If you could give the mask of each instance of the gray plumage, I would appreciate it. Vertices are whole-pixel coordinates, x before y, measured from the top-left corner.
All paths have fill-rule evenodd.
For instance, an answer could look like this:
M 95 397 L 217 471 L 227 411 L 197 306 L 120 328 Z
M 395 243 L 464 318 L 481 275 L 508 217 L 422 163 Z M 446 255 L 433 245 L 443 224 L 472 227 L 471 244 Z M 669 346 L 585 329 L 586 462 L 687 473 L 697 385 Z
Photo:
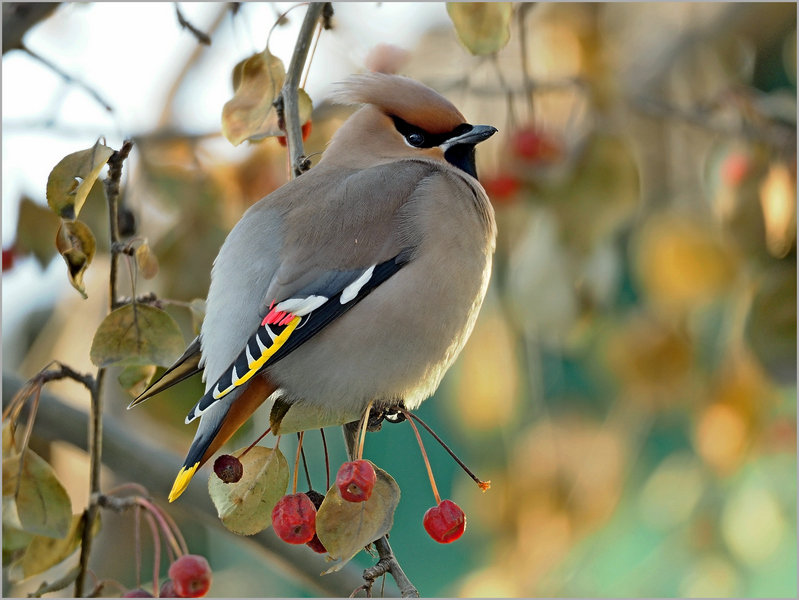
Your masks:
M 486 126 L 470 126 L 452 104 L 425 86 L 406 78 L 380 74 L 353 77 L 336 96 L 340 101 L 366 103 L 336 133 L 318 165 L 252 206 L 229 234 L 215 260 L 200 339 L 206 391 L 213 394 L 217 381 L 228 371 L 273 305 L 294 298 L 319 297 L 323 299 L 357 288 L 373 266 L 400 256 L 402 266 L 331 322 L 273 364 L 269 362 L 254 376 L 266 379 L 291 406 L 281 426 L 281 433 L 358 420 L 370 401 L 383 408 L 401 402 L 413 410 L 436 389 L 470 334 L 488 285 L 496 233 L 493 210 L 474 173 L 473 146 L 496 131 Z M 206 449 L 245 385 L 215 402 L 203 413 L 187 467 Z M 316 315 L 313 311 L 298 327 L 311 326 Z

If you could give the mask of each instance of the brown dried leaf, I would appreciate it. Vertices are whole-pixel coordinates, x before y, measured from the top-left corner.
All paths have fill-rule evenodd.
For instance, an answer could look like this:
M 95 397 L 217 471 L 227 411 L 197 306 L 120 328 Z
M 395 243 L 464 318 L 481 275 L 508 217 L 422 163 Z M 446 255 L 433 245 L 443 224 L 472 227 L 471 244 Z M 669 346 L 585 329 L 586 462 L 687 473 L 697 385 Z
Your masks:
M 20 203 L 17 226 L 15 246 L 21 254 L 32 253 L 42 267 L 46 267 L 56 252 L 52 242 L 61 221 L 48 207 L 39 204 L 27 197 L 23 197 Z
M 240 62 L 234 67 L 232 76 L 235 93 L 233 98 L 224 105 L 222 116 L 222 128 L 224 136 L 235 146 L 246 140 L 254 141 L 266 137 L 284 134 L 278 124 L 277 114 L 273 103 L 280 93 L 285 79 L 285 69 L 281 60 L 270 53 L 267 49 Z M 299 89 L 299 104 L 300 122 L 304 123 L 310 119 L 312 110 L 312 103 L 305 90 Z
M 373 465 L 376 473 L 377 479 L 370 498 L 364 502 L 350 502 L 343 499 L 336 485 L 331 487 L 316 514 L 316 533 L 332 559 L 338 561 L 322 574 L 327 574 L 338 571 L 354 557 L 361 549 L 389 532 L 393 524 L 394 512 L 400 500 L 400 488 L 394 479 L 385 471 Z
M 57 249 L 64 259 L 68 267 L 68 274 L 71 285 L 86 299 L 87 297 L 83 280 L 84 275 L 94 256 L 96 247 L 96 241 L 90 229 L 83 223 L 79 221 L 63 221 L 57 232 L 55 244 Z
M 237 483 L 225 484 L 215 473 L 211 473 L 208 484 L 210 496 L 218 512 L 219 517 L 225 527 L 235 533 L 242 535 L 254 535 L 270 526 L 272 509 L 286 492 L 289 479 L 288 463 L 280 450 L 256 446 L 240 458 L 243 466 L 243 476 Z M 245 448 L 241 448 L 232 454 L 239 455 Z
M 74 220 L 78 215 L 93 185 L 104 166 L 113 153 L 112 149 L 102 144 L 98 141 L 93 147 L 67 155 L 52 170 L 48 178 L 46 190 L 46 196 L 49 205 L 57 215 L 68 220 Z
M 129 304 L 113 311 L 103 320 L 95 334 L 90 352 L 91 361 L 98 367 L 142 365 L 156 365 L 168 367 L 181 355 L 185 346 L 182 334 L 178 325 L 168 313 L 155 307 L 139 304 Z
M 510 38 L 510 25 L 513 9 L 512 2 L 447 2 L 447 11 L 452 21 L 459 38 L 468 51 L 475 55 L 485 55 L 492 54 L 502 49 L 508 42 Z
M 139 272 L 144 279 L 151 279 L 157 275 L 159 268 L 158 260 L 154 253 L 151 250 L 148 244 L 143 243 L 135 250 L 135 256 Z

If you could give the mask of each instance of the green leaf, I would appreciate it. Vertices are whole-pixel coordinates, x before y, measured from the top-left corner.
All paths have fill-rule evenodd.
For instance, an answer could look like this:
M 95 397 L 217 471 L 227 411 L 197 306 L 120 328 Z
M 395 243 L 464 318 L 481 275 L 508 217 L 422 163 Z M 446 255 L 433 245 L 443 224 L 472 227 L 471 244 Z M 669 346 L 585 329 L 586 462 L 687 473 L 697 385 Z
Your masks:
M 70 499 L 51 466 L 29 448 L 22 454 L 5 458 L 2 463 L 3 473 L 3 497 L 14 497 L 21 528 L 25 531 L 34 534 L 61 538 L 65 536 L 69 530 L 72 511 Z
M 235 483 L 226 484 L 213 472 L 209 478 L 209 494 L 218 512 L 219 517 L 226 528 L 235 533 L 242 535 L 252 535 L 266 529 L 271 523 L 271 514 L 274 507 L 287 490 L 289 476 L 289 469 L 286 459 L 280 450 L 256 446 L 240 458 L 243 468 L 242 479 Z M 243 448 L 232 454 L 238 455 L 245 449 Z
M 17 225 L 15 246 L 21 254 L 32 253 L 42 267 L 46 267 L 56 252 L 52 243 L 61 221 L 48 207 L 39 204 L 27 197 L 23 197 L 20 203 Z
M 46 196 L 49 205 L 57 215 L 68 220 L 74 220 L 78 215 L 93 185 L 104 166 L 113 153 L 112 149 L 102 144 L 98 141 L 93 147 L 67 155 L 52 170 L 47 180 Z
M 370 498 L 364 502 L 350 502 L 343 499 L 336 485 L 331 487 L 316 514 L 316 533 L 332 559 L 339 561 L 322 574 L 328 574 L 339 570 L 355 556 L 361 549 L 389 532 L 393 524 L 394 512 L 400 500 L 400 488 L 394 479 L 385 471 L 375 466 L 377 478 Z
M 270 136 L 283 135 L 273 103 L 280 93 L 286 76 L 284 64 L 267 49 L 239 62 L 233 69 L 234 97 L 224 105 L 222 115 L 222 128 L 224 136 L 235 146 L 246 140 L 255 140 Z M 300 88 L 298 97 L 300 122 L 304 123 L 311 118 L 312 106 L 311 98 Z
M 199 336 L 206 311 L 206 303 L 204 299 L 196 298 L 190 302 L 189 307 L 191 313 L 193 332 Z
M 55 246 L 64 259 L 68 267 L 68 275 L 71 284 L 83 297 L 87 298 L 83 281 L 83 277 L 95 254 L 96 242 L 91 230 L 84 223 L 77 221 L 63 221 L 57 232 Z
M 181 355 L 184 348 L 184 340 L 178 325 L 170 315 L 164 311 L 154 307 L 137 303 L 126 305 L 111 312 L 101 323 L 95 334 L 90 352 L 92 363 L 99 367 L 115 366 L 148 365 L 170 366 Z
M 513 9 L 512 2 L 447 2 L 447 10 L 460 40 L 470 53 L 477 55 L 486 55 L 495 53 L 506 45 L 510 37 L 510 25 Z
M 80 545 L 82 536 L 82 514 L 72 515 L 67 534 L 63 538 L 57 539 L 52 537 L 40 536 L 34 537 L 24 554 L 12 567 L 12 571 L 20 575 L 22 580 L 44 572 L 70 557 Z M 99 529 L 100 520 L 97 518 L 92 529 L 92 536 L 96 535 Z
M 118 381 L 121 387 L 129 393 L 133 398 L 137 397 L 146 389 L 153 377 L 156 371 L 156 365 L 131 365 L 124 368 L 118 376 Z

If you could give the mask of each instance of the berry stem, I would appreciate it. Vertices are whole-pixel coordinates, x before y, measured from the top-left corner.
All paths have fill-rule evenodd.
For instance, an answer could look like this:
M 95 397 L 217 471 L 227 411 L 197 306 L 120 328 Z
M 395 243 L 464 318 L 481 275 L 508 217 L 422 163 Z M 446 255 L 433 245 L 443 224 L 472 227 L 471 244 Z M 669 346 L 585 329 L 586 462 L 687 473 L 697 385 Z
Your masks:
M 441 503 L 440 496 L 436 485 L 431 466 L 417 427 L 411 418 L 409 418 L 409 412 L 400 407 L 400 410 L 404 415 L 413 429 L 423 457 L 430 481 L 433 493 L 437 504 Z
M 154 558 L 153 577 L 154 589 L 157 589 L 158 585 L 157 585 L 160 568 L 160 537 L 156 523 L 151 513 L 147 510 L 144 514 L 149 524 L 153 538 L 154 550 Z
M 309 490 L 313 489 L 305 454 L 304 449 L 301 449 L 301 456 L 304 469 L 305 475 Z
M 134 510 L 134 546 L 135 556 L 136 578 L 136 586 L 141 588 L 141 533 L 140 529 L 141 525 L 141 506 L 137 505 Z
M 147 510 L 149 514 L 153 516 L 157 522 L 170 546 L 177 556 L 179 556 L 183 553 L 181 548 L 174 533 L 164 517 L 163 513 L 154 505 L 148 500 L 142 497 L 135 497 L 135 502 Z
M 271 431 L 271 427 L 270 427 L 249 446 L 240 454 L 237 458 L 241 459 L 244 455 L 248 453 L 253 447 Z
M 360 427 L 360 432 L 358 450 L 356 458 L 358 459 L 362 459 L 365 440 L 366 431 L 373 401 L 370 400 L 362 417 Z
M 330 490 L 330 473 L 329 458 L 325 435 L 324 430 L 320 427 L 320 432 L 322 440 L 324 451 L 325 462 L 326 474 L 326 486 L 325 491 Z
M 298 472 L 304 434 L 304 432 L 299 432 L 298 437 L 298 445 L 295 460 L 293 480 L 292 489 L 292 494 L 296 494 L 297 490 Z
M 456 462 L 477 484 L 483 492 L 487 491 L 490 487 L 490 481 L 484 481 L 478 478 L 458 457 L 440 437 L 436 434 L 432 428 L 428 425 L 419 417 L 411 412 L 407 412 L 406 414 L 421 424 L 451 456 Z

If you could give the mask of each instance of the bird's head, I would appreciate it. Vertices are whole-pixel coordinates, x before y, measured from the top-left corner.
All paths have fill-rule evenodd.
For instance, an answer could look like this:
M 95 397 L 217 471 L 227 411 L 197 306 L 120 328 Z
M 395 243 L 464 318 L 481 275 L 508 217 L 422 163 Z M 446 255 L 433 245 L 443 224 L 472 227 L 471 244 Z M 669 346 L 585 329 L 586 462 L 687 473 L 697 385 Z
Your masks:
M 449 163 L 476 178 L 474 150 L 476 144 L 487 139 L 497 131 L 494 127 L 485 125 L 470 125 L 454 105 L 432 89 L 412 79 L 402 76 L 374 73 L 353 76 L 343 82 L 332 98 L 340 103 L 365 105 L 345 122 L 333 138 L 325 154 L 325 160 L 361 168 L 387 161 L 422 157 Z

